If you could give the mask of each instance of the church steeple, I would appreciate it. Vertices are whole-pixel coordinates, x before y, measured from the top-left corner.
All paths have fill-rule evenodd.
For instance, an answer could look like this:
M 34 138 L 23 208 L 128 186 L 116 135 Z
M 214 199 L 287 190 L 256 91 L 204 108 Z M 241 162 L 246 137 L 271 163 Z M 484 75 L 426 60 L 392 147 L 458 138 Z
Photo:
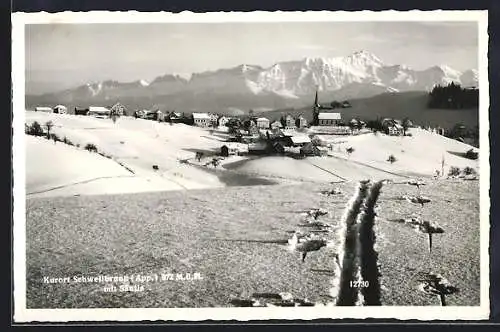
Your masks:
M 312 124 L 315 126 L 317 126 L 319 122 L 318 116 L 320 107 L 318 103 L 318 87 L 316 87 L 315 100 L 314 99 L 313 112 L 313 120 Z

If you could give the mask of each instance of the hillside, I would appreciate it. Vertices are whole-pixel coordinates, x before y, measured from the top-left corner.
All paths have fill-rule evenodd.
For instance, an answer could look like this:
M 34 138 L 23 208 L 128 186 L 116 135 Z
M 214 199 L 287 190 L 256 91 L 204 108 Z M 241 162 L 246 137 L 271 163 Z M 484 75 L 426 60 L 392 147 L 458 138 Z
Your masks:
M 35 112 L 26 112 L 26 123 L 37 121 L 43 125 L 50 120 L 55 124 L 51 131 L 61 138 L 65 137 L 80 148 L 59 143 L 55 144 L 43 138 L 27 137 L 27 191 L 29 196 L 86 195 L 107 193 L 208 188 L 282 182 L 313 182 L 317 183 L 350 180 L 399 178 L 417 175 L 425 177 L 433 176 L 436 169 L 440 168 L 442 157 L 445 157 L 445 172 L 452 166 L 478 168 L 478 161 L 466 159 L 458 155 L 472 148 L 466 144 L 419 129 L 411 129 L 412 137 L 395 137 L 369 134 L 347 137 L 334 137 L 330 139 L 333 148 L 328 157 L 317 157 L 300 160 L 281 156 L 245 157 L 230 157 L 223 161 L 222 168 L 216 169 L 202 165 L 211 160 L 208 156 L 199 163 L 194 163 L 195 152 L 200 151 L 211 153 L 219 151 L 227 135 L 221 131 L 211 135 L 208 130 L 181 124 L 170 125 L 153 121 L 123 117 L 114 124 L 111 120 L 84 116 L 64 115 Z M 94 144 L 102 155 L 85 151 L 83 147 L 90 143 Z M 391 153 L 399 160 L 393 165 L 386 161 Z M 356 150 L 348 157 L 345 151 L 350 146 Z M 195 165 L 179 162 L 188 159 Z M 158 166 L 158 170 L 153 170 L 153 165 Z
M 426 92 L 418 91 L 411 92 L 385 93 L 368 98 L 355 99 L 349 100 L 352 108 L 337 109 L 335 112 L 340 112 L 343 120 L 348 121 L 353 118 L 359 118 L 363 120 L 372 120 L 378 117 L 383 118 L 387 117 L 390 118 L 402 119 L 406 117 L 410 118 L 416 125 L 437 127 L 440 126 L 446 129 L 453 127 L 456 123 L 462 123 L 467 126 L 473 127 L 479 124 L 479 118 L 478 109 L 462 109 L 458 110 L 442 109 L 431 109 L 427 108 L 428 96 Z M 274 119 L 279 119 L 282 114 L 289 113 L 295 115 L 302 114 L 308 121 L 312 121 L 312 111 L 313 99 L 311 99 L 310 106 L 296 109 L 277 110 L 261 113 L 265 116 Z M 320 94 L 320 102 L 327 104 L 334 100 Z

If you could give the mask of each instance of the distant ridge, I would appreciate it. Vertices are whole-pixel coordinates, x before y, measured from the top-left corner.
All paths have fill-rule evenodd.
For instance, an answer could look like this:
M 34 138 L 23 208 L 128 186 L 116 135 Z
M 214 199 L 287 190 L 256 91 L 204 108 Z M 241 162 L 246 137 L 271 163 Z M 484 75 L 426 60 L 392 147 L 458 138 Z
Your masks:
M 57 92 L 40 95 L 28 95 L 26 100 L 29 108 L 41 104 L 57 104 L 82 105 L 110 103 L 119 101 L 132 107 L 147 108 L 155 106 L 178 109 L 182 108 L 187 111 L 240 109 L 246 111 L 252 108 L 263 108 L 300 107 L 308 104 L 317 89 L 330 99 L 364 98 L 387 92 L 428 91 L 436 84 L 460 83 L 464 86 L 478 86 L 478 72 L 474 69 L 461 72 L 445 65 L 437 65 L 424 70 L 415 70 L 403 64 L 397 65 L 387 64 L 371 52 L 362 50 L 344 57 L 308 57 L 295 61 L 279 62 L 267 68 L 256 65 L 242 64 L 232 68 L 226 68 L 198 73 L 193 73 L 188 79 L 176 74 L 161 75 L 150 81 L 138 80 L 131 82 L 120 82 L 113 80 L 89 83 L 78 87 Z

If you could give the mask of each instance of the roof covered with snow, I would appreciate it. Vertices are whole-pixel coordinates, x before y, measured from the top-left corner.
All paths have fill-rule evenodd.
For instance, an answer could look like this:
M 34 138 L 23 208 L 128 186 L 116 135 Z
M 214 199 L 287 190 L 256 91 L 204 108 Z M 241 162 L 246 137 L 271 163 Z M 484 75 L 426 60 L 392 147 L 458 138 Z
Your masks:
M 261 118 L 257 118 L 256 121 L 265 121 L 269 122 L 270 120 L 264 117 L 259 117 Z
M 209 113 L 192 113 L 194 119 L 208 119 L 212 118 L 207 114 Z
M 89 108 L 89 112 L 100 113 L 110 113 L 110 109 L 106 108 L 107 107 L 97 106 L 90 106 Z
M 340 120 L 341 118 L 341 114 L 339 113 L 319 113 L 318 115 L 318 119 L 321 120 Z
M 53 109 L 50 107 L 35 107 L 35 110 L 38 111 L 47 111 L 52 112 Z
M 292 136 L 291 139 L 294 144 L 300 144 L 307 143 L 311 142 L 310 138 L 308 136 L 302 135 L 298 135 L 296 136 Z
M 246 144 L 234 142 L 229 142 L 225 144 L 221 147 L 226 146 L 228 149 L 233 150 L 244 151 L 248 151 L 248 145 Z

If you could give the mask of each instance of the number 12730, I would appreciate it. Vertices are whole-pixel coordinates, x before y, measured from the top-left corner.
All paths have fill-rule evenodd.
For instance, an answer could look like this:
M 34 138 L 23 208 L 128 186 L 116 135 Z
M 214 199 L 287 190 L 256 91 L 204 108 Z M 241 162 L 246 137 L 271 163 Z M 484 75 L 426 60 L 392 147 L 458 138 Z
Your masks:
M 365 288 L 369 286 L 369 281 L 367 280 L 359 280 L 355 281 L 350 281 L 350 287 L 353 288 Z

